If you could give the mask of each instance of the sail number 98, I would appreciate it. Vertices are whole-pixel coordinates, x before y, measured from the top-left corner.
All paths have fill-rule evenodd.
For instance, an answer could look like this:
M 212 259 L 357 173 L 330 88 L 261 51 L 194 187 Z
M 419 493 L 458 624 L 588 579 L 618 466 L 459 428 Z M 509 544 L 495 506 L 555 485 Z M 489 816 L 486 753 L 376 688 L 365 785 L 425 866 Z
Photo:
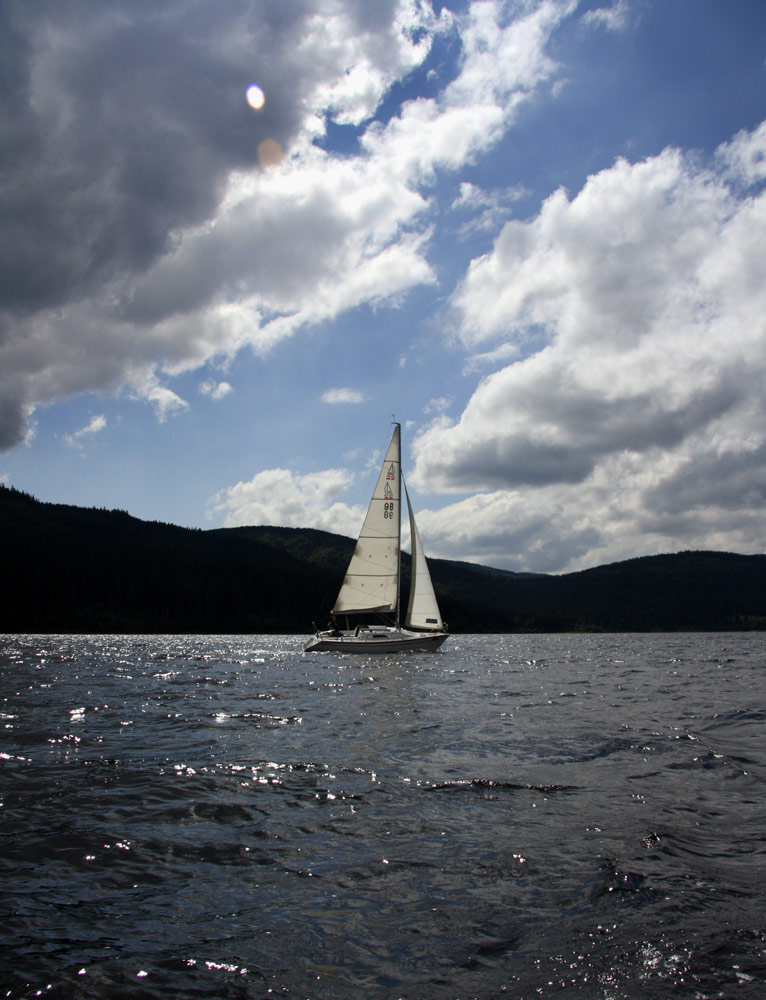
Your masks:
M 394 502 L 384 502 L 384 518 L 394 518 L 394 509 L 395 505 Z

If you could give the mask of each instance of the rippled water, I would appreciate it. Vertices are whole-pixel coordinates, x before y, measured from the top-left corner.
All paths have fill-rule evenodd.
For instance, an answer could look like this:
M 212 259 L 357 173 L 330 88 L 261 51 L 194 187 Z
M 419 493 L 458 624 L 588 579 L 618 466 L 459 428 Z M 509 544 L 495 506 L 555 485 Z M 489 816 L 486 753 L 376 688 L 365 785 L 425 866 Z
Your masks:
M 300 637 L 0 637 L 0 991 L 6 997 L 404 998 L 418 1000 L 561 997 L 614 998 L 760 998 L 766 995 L 766 716 L 763 635 L 515 636 L 453 637 L 439 654 L 376 658 L 302 654 Z

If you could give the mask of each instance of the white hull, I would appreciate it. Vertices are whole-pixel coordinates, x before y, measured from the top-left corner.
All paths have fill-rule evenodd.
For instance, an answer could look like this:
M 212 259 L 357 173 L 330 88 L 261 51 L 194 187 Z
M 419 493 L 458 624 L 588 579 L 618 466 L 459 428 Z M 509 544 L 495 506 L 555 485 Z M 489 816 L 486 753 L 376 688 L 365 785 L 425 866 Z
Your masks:
M 345 631 L 338 635 L 334 635 L 328 632 L 319 632 L 306 642 L 303 648 L 305 652 L 324 652 L 378 654 L 418 651 L 436 651 L 448 637 L 447 632 L 417 632 L 389 627 L 372 627 L 353 631 Z

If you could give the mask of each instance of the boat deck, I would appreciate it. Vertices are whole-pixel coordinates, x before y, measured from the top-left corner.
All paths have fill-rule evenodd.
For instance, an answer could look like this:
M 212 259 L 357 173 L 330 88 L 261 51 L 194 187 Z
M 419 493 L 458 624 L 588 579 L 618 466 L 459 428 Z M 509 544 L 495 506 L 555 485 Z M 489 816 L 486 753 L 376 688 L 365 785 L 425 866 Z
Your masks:
M 393 653 L 411 651 L 435 651 L 445 642 L 448 636 L 447 632 L 416 632 L 405 629 L 386 626 L 361 626 L 354 630 L 345 630 L 335 633 L 328 631 L 318 632 L 304 644 L 304 651 L 317 652 L 359 653 L 366 654 Z

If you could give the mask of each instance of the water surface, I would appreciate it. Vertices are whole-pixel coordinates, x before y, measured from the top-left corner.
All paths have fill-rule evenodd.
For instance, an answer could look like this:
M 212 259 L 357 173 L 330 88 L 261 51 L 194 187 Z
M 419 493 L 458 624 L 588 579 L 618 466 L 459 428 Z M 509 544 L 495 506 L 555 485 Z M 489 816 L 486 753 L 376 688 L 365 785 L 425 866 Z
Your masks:
M 359 998 L 445 1000 L 582 996 L 589 998 L 760 998 L 766 995 L 765 637 L 757 634 L 455 637 L 437 654 L 374 658 L 302 653 L 300 637 L 0 636 L 0 989 L 5 997 Z

